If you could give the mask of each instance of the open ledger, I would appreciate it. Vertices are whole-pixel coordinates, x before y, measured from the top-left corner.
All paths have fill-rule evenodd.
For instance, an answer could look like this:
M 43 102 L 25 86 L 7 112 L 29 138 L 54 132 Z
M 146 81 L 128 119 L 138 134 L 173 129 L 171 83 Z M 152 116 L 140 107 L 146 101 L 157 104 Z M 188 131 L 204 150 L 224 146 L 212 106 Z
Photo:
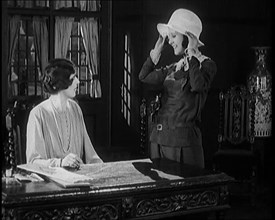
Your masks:
M 74 187 L 87 186 L 98 188 L 111 187 L 115 187 L 124 185 L 135 184 L 139 184 L 159 182 L 170 180 L 183 179 L 183 177 L 178 176 L 174 173 L 165 172 L 160 170 L 155 167 L 150 159 L 140 159 L 138 160 L 130 160 L 126 161 L 110 162 L 90 164 L 82 164 L 79 170 L 69 171 L 61 167 L 47 167 L 39 165 L 33 164 L 28 164 L 18 165 L 18 168 L 43 175 L 56 182 L 66 188 L 70 187 Z
M 89 186 L 90 186 L 89 180 L 90 181 L 93 179 L 90 177 L 86 177 L 88 176 L 78 174 L 74 172 L 69 171 L 61 167 L 47 167 L 42 165 L 34 164 L 21 164 L 23 165 L 18 165 L 17 167 L 24 170 L 42 175 L 47 177 L 53 181 L 57 183 L 66 188 L 72 187 Z

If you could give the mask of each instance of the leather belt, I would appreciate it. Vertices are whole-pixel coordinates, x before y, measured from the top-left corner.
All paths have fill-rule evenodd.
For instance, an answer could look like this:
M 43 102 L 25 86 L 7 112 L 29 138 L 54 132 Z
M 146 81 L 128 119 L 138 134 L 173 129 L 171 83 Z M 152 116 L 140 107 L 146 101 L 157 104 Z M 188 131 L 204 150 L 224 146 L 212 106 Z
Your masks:
M 163 124 L 160 123 L 156 124 L 156 130 L 158 131 L 162 131 L 164 127 L 165 128 L 168 128 L 169 130 L 169 128 L 168 124 L 164 122 Z M 188 122 L 186 123 L 182 126 L 176 127 L 179 128 L 185 128 L 192 127 L 196 126 L 196 123 L 192 122 Z M 173 127 L 175 128 L 174 125 Z M 172 128 L 170 127 L 171 130 Z

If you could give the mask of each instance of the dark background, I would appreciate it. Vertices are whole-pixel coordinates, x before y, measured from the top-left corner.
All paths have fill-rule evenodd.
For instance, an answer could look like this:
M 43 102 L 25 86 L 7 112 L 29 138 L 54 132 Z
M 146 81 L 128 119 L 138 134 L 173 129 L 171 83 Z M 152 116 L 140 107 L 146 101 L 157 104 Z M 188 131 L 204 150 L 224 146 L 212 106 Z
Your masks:
M 219 111 L 219 100 L 218 96 L 220 91 L 224 91 L 234 84 L 245 84 L 248 76 L 254 67 L 255 63 L 254 51 L 250 47 L 257 46 L 272 46 L 271 35 L 271 1 L 247 0 L 170 0 L 149 0 L 137 1 L 114 1 L 113 6 L 113 66 L 114 72 L 119 72 L 119 62 L 116 61 L 120 36 L 123 31 L 129 31 L 132 35 L 132 46 L 134 66 L 133 74 L 137 75 L 143 63 L 156 42 L 158 35 L 156 27 L 157 23 L 167 23 L 174 10 L 178 8 L 186 8 L 192 10 L 201 18 L 203 25 L 203 29 L 200 39 L 206 44 L 201 49 L 202 53 L 211 58 L 216 62 L 218 69 L 217 74 L 213 82 L 202 116 L 202 122 L 203 144 L 205 153 L 206 165 L 210 166 L 213 154 L 217 149 L 218 145 L 217 142 Z M 144 98 L 152 99 L 153 95 L 151 88 L 136 82 L 137 89 Z M 163 56 L 171 60 L 176 59 L 173 55 L 171 48 L 167 48 L 166 52 Z M 260 146 L 265 145 L 267 146 L 261 147 L 263 151 L 269 151 L 270 147 L 265 140 L 258 140 Z M 121 139 L 119 135 L 120 129 L 114 129 L 113 133 L 115 137 L 119 137 L 117 143 Z M 268 55 L 268 67 L 271 72 L 271 49 Z M 116 76 L 113 81 L 114 85 L 119 80 Z

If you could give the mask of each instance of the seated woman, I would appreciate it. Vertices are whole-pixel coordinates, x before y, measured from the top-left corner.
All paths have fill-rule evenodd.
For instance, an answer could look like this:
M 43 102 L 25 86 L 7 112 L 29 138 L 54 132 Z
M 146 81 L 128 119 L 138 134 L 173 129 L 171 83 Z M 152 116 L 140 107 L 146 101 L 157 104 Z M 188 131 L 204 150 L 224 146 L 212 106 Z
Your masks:
M 60 58 L 50 61 L 45 70 L 43 78 L 43 85 L 45 92 L 50 94 L 49 98 L 45 100 L 33 108 L 30 113 L 27 125 L 27 140 L 26 153 L 27 163 L 33 163 L 42 164 L 46 166 L 59 167 L 65 167 L 78 168 L 81 163 L 101 163 L 103 162 L 96 152 L 92 144 L 87 132 L 82 112 L 80 107 L 74 99 L 79 82 L 79 81 L 75 73 L 74 65 L 70 60 Z

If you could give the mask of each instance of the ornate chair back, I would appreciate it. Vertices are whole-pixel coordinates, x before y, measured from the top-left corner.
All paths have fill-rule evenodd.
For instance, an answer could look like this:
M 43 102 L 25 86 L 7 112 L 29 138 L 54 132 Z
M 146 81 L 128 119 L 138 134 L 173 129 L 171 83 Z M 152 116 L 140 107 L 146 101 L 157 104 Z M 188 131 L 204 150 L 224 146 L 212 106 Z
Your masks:
M 6 116 L 6 128 L 8 132 L 8 137 L 7 144 L 4 150 L 6 167 L 9 167 L 15 169 L 17 165 L 26 163 L 26 128 L 29 114 L 30 110 L 41 100 L 34 99 L 36 100 L 29 100 L 25 101 L 15 100 L 13 107 L 8 108 Z
M 241 183 L 241 185 L 249 185 L 247 193 L 235 193 L 238 195 L 243 194 L 250 195 L 252 204 L 254 204 L 256 190 L 258 157 L 253 145 L 254 143 L 254 133 L 255 101 L 255 97 L 249 93 L 248 89 L 243 85 L 234 85 L 225 93 L 221 92 L 219 96 L 220 102 L 220 120 L 218 139 L 218 151 L 214 154 L 213 161 L 213 166 L 214 170 L 222 171 L 235 178 L 237 183 Z
M 220 120 L 218 140 L 220 149 L 227 149 L 228 147 L 239 150 L 240 148 L 246 150 L 253 150 L 254 136 L 254 126 L 255 98 L 251 95 L 246 87 L 242 85 L 235 85 L 230 88 L 226 93 L 221 92 L 219 96 L 220 102 Z M 244 145 L 245 142 L 248 145 Z

